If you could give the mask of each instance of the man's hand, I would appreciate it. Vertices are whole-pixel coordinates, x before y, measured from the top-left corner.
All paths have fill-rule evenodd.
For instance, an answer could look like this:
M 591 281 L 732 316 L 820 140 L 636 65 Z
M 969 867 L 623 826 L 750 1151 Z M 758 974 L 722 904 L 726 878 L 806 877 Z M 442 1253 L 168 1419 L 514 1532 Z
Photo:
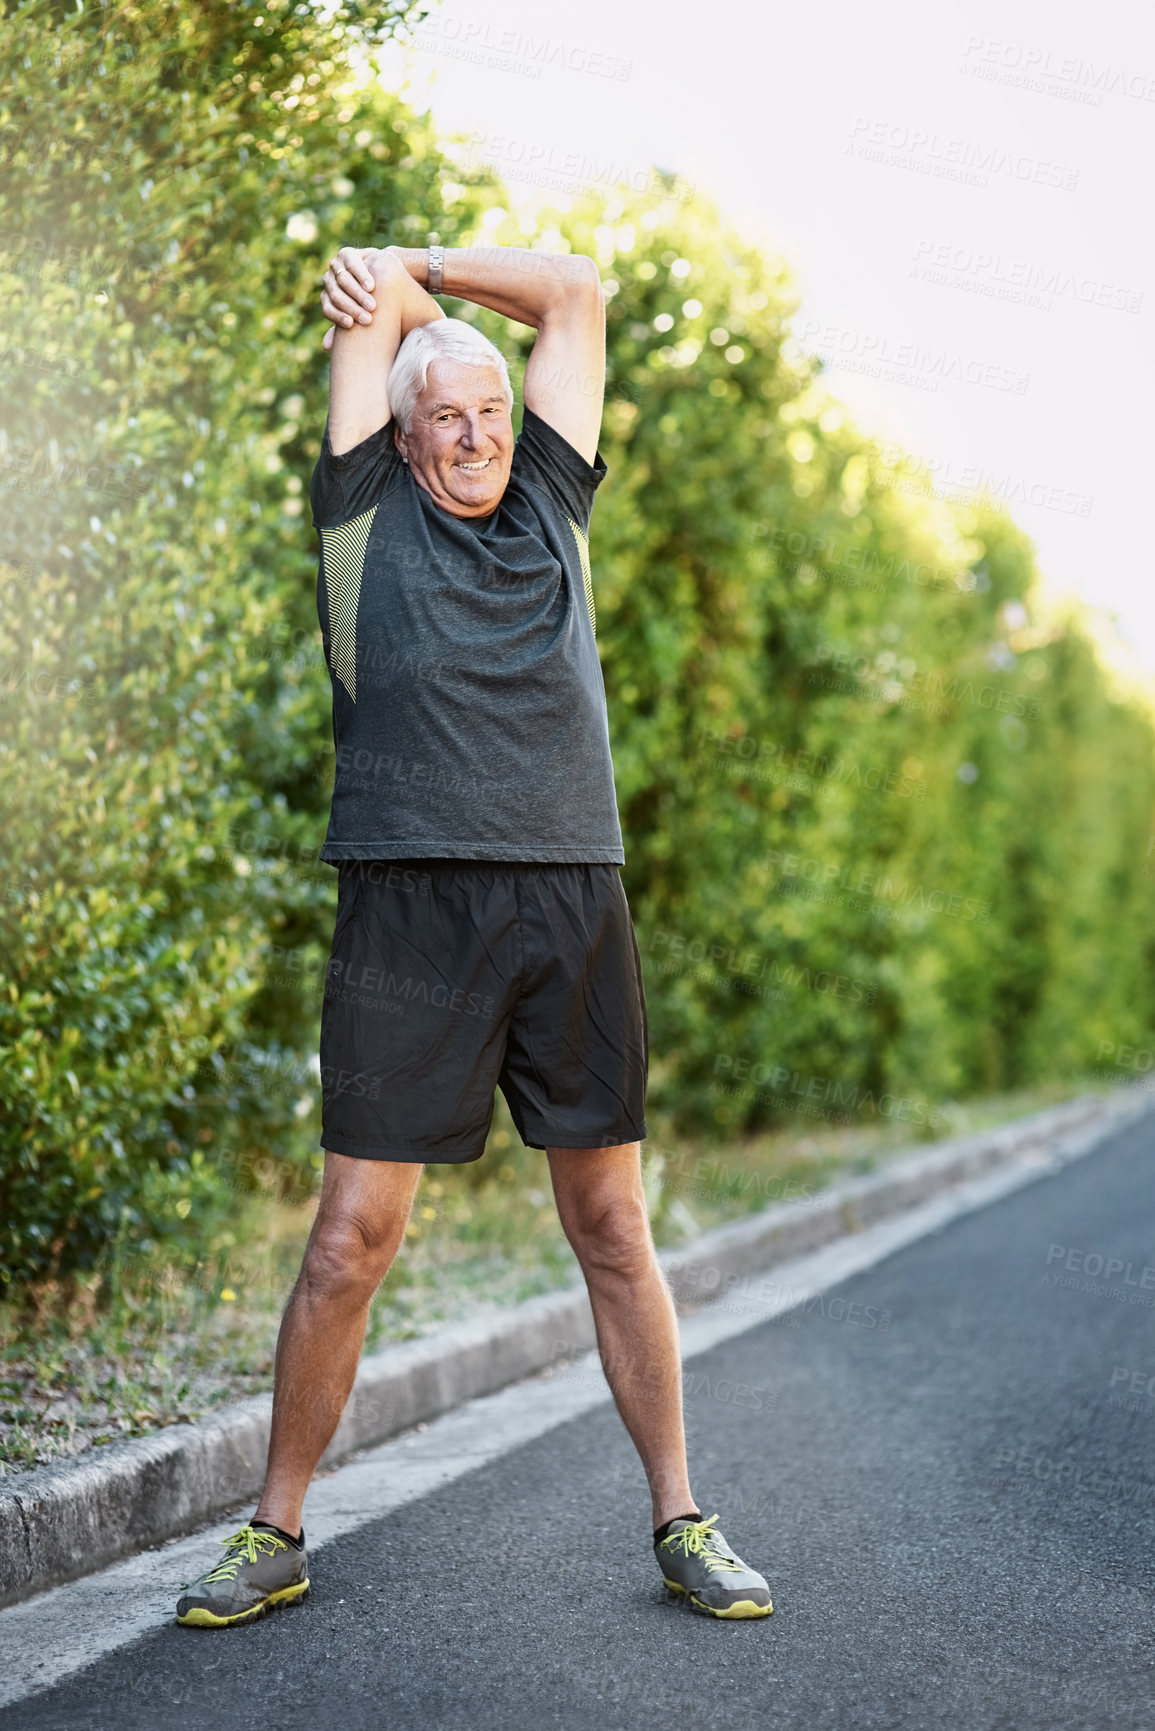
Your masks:
M 439 305 L 411 279 L 393 250 L 342 248 L 326 276 L 326 315 L 333 321 L 325 346 L 332 346 L 328 426 L 331 449 L 336 456 L 352 448 L 391 420 L 387 380 L 402 342 L 412 329 L 445 317 Z M 337 299 L 353 310 L 344 311 Z M 339 329 L 342 341 L 334 341 Z
M 349 328 L 356 322 L 370 324 L 377 305 L 373 295 L 374 281 L 371 265 L 380 251 L 389 249 L 342 247 L 325 273 L 321 298 L 322 309 L 332 326 L 324 335 L 322 346 L 331 351 L 336 327 Z

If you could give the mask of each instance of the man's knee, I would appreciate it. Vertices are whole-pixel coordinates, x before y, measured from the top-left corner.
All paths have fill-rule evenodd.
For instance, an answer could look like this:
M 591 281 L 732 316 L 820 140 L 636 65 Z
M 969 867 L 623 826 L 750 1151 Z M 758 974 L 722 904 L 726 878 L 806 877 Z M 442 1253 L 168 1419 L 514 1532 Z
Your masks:
M 646 1205 L 643 1196 L 633 1194 L 576 1208 L 570 1228 L 571 1242 L 585 1270 L 623 1275 L 640 1275 L 652 1266 L 654 1254 Z
M 371 1221 L 356 1213 L 339 1213 L 319 1219 L 307 1247 L 301 1273 L 301 1283 L 312 1295 L 350 1297 L 371 1296 L 386 1273 L 399 1243 L 404 1222 L 389 1220 Z

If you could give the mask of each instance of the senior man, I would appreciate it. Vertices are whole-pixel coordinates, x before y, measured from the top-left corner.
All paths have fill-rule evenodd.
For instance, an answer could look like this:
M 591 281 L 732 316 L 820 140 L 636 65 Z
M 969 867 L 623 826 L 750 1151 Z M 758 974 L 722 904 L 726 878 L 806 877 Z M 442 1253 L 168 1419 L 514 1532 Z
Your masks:
M 326 272 L 322 308 L 332 322 L 329 413 L 310 493 L 321 549 L 317 604 L 332 687 L 337 776 L 323 858 L 339 866 L 338 907 L 321 1030 L 324 1171 L 318 1211 L 279 1335 L 267 1480 L 253 1520 L 225 1542 L 225 1558 L 183 1593 L 179 1622 L 212 1628 L 250 1621 L 308 1592 L 302 1500 L 352 1388 L 370 1302 L 400 1246 L 424 1164 L 471 1162 L 482 1155 L 499 1085 L 524 1143 L 546 1151 L 560 1220 L 586 1279 L 604 1372 L 650 1483 L 655 1556 L 667 1586 L 697 1611 L 720 1618 L 762 1617 L 773 1609 L 764 1579 L 739 1559 L 693 1497 L 687 1475 L 677 1317 L 651 1238 L 640 1168 L 648 1047 L 640 960 L 619 869 L 623 865 L 587 545 L 592 502 L 607 468 L 597 449 L 604 381 L 604 297 L 592 259 L 507 248 L 343 249 Z M 504 356 L 469 323 L 446 318 L 433 294 L 477 302 L 538 332 L 525 372 L 522 430 L 515 440 Z

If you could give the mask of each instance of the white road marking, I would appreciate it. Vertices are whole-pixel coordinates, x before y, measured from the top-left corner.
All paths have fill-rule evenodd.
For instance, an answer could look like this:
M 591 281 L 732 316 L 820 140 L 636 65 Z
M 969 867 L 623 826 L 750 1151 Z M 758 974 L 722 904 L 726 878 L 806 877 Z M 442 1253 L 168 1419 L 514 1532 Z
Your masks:
M 414 1431 L 375 1447 L 310 1487 L 305 1508 L 305 1527 L 310 1554 L 349 1532 L 462 1476 L 611 1398 L 596 1351 L 563 1368 L 544 1372 L 490 1396 L 478 1398 Z M 248 1504 L 231 1518 L 0 1611 L 0 1645 L 4 1653 L 0 1708 L 48 1688 L 172 1620 L 180 1585 L 200 1575 L 212 1562 L 215 1545 L 250 1517 Z M 991 1203 L 1087 1152 L 1122 1124 L 1098 1125 L 1093 1131 L 1057 1142 L 1050 1154 L 1027 1153 L 990 1175 L 958 1186 L 930 1201 L 751 1278 L 751 1294 L 740 1287 L 680 1320 L 683 1358 L 692 1357 L 796 1307 L 966 1213 Z M 189 1631 L 189 1639 L 206 1639 L 203 1633 Z

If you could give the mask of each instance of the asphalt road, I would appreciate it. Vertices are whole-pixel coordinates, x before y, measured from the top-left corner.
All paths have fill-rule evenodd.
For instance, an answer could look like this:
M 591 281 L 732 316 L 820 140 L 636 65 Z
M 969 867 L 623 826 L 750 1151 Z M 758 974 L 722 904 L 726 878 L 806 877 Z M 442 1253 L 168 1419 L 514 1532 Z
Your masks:
M 613 1407 L 601 1406 L 323 1548 L 311 1561 L 311 1598 L 253 1627 L 218 1633 L 165 1627 L 0 1714 L 0 1731 L 258 1727 L 352 1731 L 630 1731 L 683 1726 L 731 1731 L 856 1731 L 877 1728 L 1036 1731 L 1155 1727 L 1155 1174 L 1150 1117 L 1126 1128 L 1096 1153 L 924 1238 L 781 1321 L 750 1330 L 687 1362 L 687 1418 L 695 1491 L 743 1556 L 769 1576 L 775 1615 L 746 1625 L 705 1620 L 667 1603 L 652 1559 L 643 1474 Z

